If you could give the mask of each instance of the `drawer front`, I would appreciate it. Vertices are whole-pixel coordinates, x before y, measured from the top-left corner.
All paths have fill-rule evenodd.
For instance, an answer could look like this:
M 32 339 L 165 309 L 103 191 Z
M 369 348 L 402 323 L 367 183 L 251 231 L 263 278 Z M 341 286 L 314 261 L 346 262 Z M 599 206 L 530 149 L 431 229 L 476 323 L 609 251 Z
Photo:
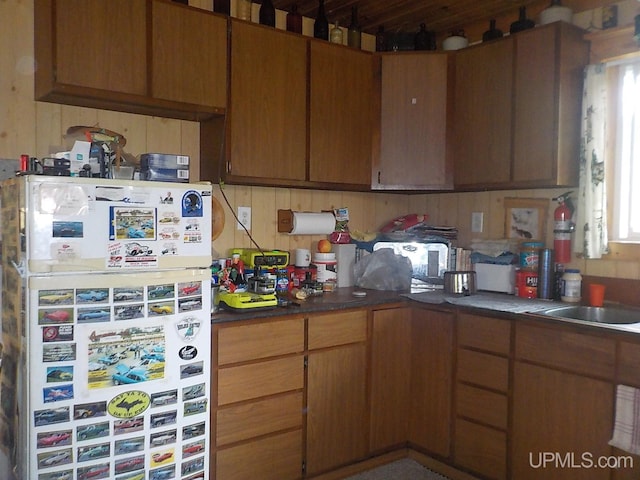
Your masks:
M 302 430 L 295 431 L 262 438 L 258 440 L 233 447 L 216 451 L 216 480 L 294 480 L 302 477 Z
M 494 427 L 505 430 L 507 429 L 508 415 L 508 407 L 507 396 L 505 395 L 463 384 L 457 384 L 456 407 L 456 412 L 457 416 L 475 420 Z
M 367 337 L 367 311 L 363 310 L 348 312 L 339 312 L 309 317 L 308 332 L 308 349 L 314 349 L 323 348 L 333 346 L 366 341 Z
M 217 356 L 219 365 L 223 365 L 287 354 L 300 352 L 304 351 L 304 318 L 293 318 L 284 320 L 272 321 L 266 321 L 262 323 L 233 326 L 221 326 L 218 330 L 218 337 Z
M 603 377 L 609 379 L 614 378 L 615 354 L 615 341 L 613 340 L 551 327 L 537 327 L 529 325 L 520 324 L 516 326 L 516 357 L 523 360 L 527 360 L 558 368 L 566 369 L 591 376 Z
M 470 347 L 504 355 L 508 355 L 510 351 L 510 343 L 511 321 L 466 314 L 458 314 L 458 345 Z
M 638 344 L 622 341 L 624 342 L 620 342 L 618 376 L 619 383 L 623 383 L 631 386 L 640 387 L 640 344 Z
M 509 362 L 507 358 L 499 357 L 494 355 L 462 349 L 458 349 L 457 380 L 489 388 L 503 392 L 507 392 L 508 388 L 508 368 Z
M 304 360 L 302 355 L 272 360 L 252 364 L 225 368 L 218 370 L 218 406 L 304 388 Z
M 296 428 L 302 428 L 303 397 L 301 392 L 295 392 L 290 394 L 268 398 L 220 409 L 216 412 L 216 444 L 220 446 L 284 430 Z
M 501 480 L 506 478 L 507 441 L 506 433 L 460 419 L 455 423 L 455 434 L 454 455 L 456 463 L 491 479 Z

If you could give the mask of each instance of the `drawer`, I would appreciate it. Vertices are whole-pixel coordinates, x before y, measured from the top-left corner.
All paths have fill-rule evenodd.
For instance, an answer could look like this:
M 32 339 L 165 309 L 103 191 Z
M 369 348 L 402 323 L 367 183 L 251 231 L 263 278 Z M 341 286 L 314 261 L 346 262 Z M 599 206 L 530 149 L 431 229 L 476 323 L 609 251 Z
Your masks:
M 509 359 L 493 355 L 459 348 L 457 362 L 457 380 L 485 387 L 503 392 L 507 392 L 508 388 L 509 369 Z
M 506 478 L 507 446 L 506 433 L 497 430 L 460 419 L 455 422 L 454 458 L 456 463 L 491 479 L 501 480 Z
M 560 328 L 546 327 L 540 327 L 522 324 L 516 324 L 516 357 L 523 360 L 527 360 L 553 367 L 565 369 L 578 373 L 610 379 L 614 378 L 615 354 L 615 343 L 613 339 L 597 337 L 592 335 L 578 333 Z
M 511 322 L 507 320 L 498 319 L 468 314 L 458 314 L 458 345 L 470 347 L 504 355 L 508 355 L 510 351 L 511 333 Z
M 506 395 L 463 384 L 458 384 L 456 396 L 456 414 L 460 417 L 465 417 L 503 430 L 507 430 L 508 414 L 508 404 Z
M 216 414 L 216 444 L 219 446 L 289 429 L 302 428 L 303 397 L 301 392 L 296 392 L 280 396 L 272 397 L 219 409 Z
M 218 371 L 218 405 L 223 405 L 304 388 L 304 357 L 300 355 L 245 365 L 223 368 Z
M 215 464 L 216 468 L 215 478 L 222 480 L 294 480 L 302 477 L 302 430 L 297 430 L 292 432 L 266 437 L 250 442 L 217 451 Z
M 308 349 L 315 349 L 366 341 L 367 337 L 367 310 L 358 310 L 349 312 L 338 312 L 327 314 L 310 316 L 308 326 Z
M 304 351 L 304 318 L 295 318 L 244 325 L 220 326 L 217 331 L 218 339 L 217 352 L 218 364 L 223 365 L 287 354 L 300 352 Z

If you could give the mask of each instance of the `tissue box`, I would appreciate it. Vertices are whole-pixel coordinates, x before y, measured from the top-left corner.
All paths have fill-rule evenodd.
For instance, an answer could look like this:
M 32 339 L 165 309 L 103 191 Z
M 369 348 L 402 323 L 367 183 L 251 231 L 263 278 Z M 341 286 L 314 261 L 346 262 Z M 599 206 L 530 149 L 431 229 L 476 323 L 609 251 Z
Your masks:
M 515 279 L 516 265 L 500 265 L 494 264 L 476 263 L 474 265 L 476 273 L 477 289 L 481 290 L 506 293 L 511 294 L 515 294 Z

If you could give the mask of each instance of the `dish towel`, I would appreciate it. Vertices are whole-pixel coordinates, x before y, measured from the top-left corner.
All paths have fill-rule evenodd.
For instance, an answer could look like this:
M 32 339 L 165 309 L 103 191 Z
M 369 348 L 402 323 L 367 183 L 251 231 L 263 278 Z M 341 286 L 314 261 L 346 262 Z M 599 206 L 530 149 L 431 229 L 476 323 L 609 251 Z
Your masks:
M 636 455 L 640 454 L 640 390 L 626 385 L 618 385 L 616 395 L 616 410 L 613 437 L 608 444 Z

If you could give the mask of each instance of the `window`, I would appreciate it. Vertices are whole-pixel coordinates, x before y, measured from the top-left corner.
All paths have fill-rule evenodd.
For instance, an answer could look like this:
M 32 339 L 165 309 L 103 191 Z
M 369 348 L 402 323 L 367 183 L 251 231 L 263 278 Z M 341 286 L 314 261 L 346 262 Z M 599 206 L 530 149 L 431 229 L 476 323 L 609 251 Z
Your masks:
M 612 78 L 613 86 L 611 91 L 616 92 L 612 101 L 616 101 L 613 109 L 615 117 L 614 124 L 615 138 L 612 138 L 614 149 L 612 201 L 614 206 L 612 218 L 613 229 L 611 239 L 616 241 L 640 243 L 640 59 L 636 59 L 633 63 L 629 62 L 614 66 Z

